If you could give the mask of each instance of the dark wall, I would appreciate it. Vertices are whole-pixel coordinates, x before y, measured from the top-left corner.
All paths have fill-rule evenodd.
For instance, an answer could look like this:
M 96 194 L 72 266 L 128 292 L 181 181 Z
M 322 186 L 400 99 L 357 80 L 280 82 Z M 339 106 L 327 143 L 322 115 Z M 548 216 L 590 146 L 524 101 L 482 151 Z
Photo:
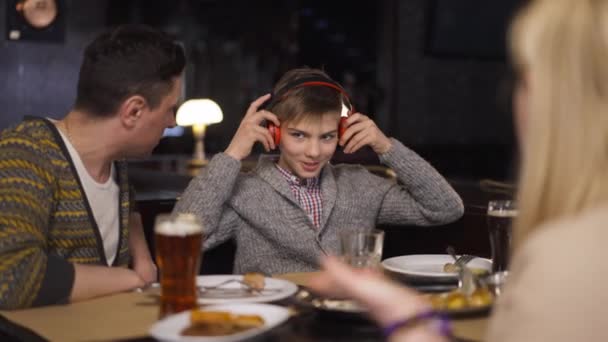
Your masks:
M 392 41 L 385 42 L 384 53 L 392 49 L 393 57 L 385 57 L 379 66 L 388 74 L 386 84 L 393 89 L 387 102 L 389 122 L 388 128 L 391 133 L 402 140 L 416 145 L 470 144 L 512 144 L 513 140 L 511 115 L 508 106 L 507 93 L 500 88 L 506 77 L 506 67 L 503 59 L 484 59 L 473 57 L 437 57 L 427 51 L 428 35 L 431 28 L 431 0 L 409 0 L 407 1 L 386 1 L 385 17 L 388 22 L 390 14 L 395 16 Z M 391 104 L 395 110 L 390 111 Z
M 61 43 L 54 43 L 31 41 L 10 41 L 6 39 L 7 0 L 2 0 L 0 6 L 0 129 L 4 128 L 21 120 L 24 115 L 46 116 L 56 118 L 63 117 L 71 107 L 75 97 L 77 76 L 83 48 L 94 36 L 104 28 L 105 19 L 106 1 L 97 0 L 91 1 L 65 0 L 67 9 L 65 42 Z
M 6 4 L 0 3 L 0 129 L 18 121 L 25 115 L 41 115 L 60 118 L 69 110 L 74 100 L 78 69 L 84 45 L 107 26 L 125 22 L 141 22 L 156 25 L 177 35 L 184 43 L 190 60 L 186 75 L 186 97 L 210 97 L 216 100 L 224 110 L 224 122 L 209 127 L 207 134 L 207 150 L 212 153 L 224 150 L 240 121 L 249 101 L 269 90 L 277 73 L 302 64 L 318 67 L 335 65 L 335 52 L 324 51 L 316 56 L 312 50 L 328 49 L 327 44 L 320 47 L 302 40 L 302 32 L 293 32 L 306 23 L 296 8 L 317 2 L 305 0 L 279 2 L 268 0 L 252 2 L 231 0 L 229 6 L 222 1 L 193 1 L 157 2 L 162 10 L 150 13 L 150 1 L 65 0 L 67 14 L 65 41 L 61 43 L 13 42 L 6 40 Z M 512 124 L 505 93 L 501 94 L 500 86 L 505 78 L 506 68 L 504 60 L 469 57 L 442 57 L 429 53 L 427 48 L 432 0 L 383 0 L 377 2 L 378 10 L 363 21 L 353 20 L 353 26 L 362 24 L 376 35 L 375 43 L 376 72 L 371 81 L 375 94 L 373 105 L 364 105 L 384 131 L 413 147 L 447 175 L 504 178 L 509 173 L 513 140 Z M 183 147 L 191 144 L 168 145 L 160 143 L 166 151 L 189 153 Z M 341 24 L 346 33 L 360 35 L 361 27 L 351 30 Z M 249 14 L 254 11 L 262 13 L 252 21 Z M 353 17 L 346 6 L 346 17 Z M 243 10 L 234 13 L 237 4 Z M 246 27 L 238 29 L 237 21 Z M 342 75 L 333 75 L 341 81 Z
M 517 168 L 508 79 L 508 69 L 504 56 L 480 57 L 478 51 L 463 51 L 458 55 L 441 55 L 429 50 L 429 39 L 433 31 L 433 20 L 434 0 L 385 0 L 378 21 L 380 25 L 378 41 L 378 83 L 384 91 L 385 99 L 378 108 L 378 123 L 383 130 L 407 144 L 432 163 L 441 172 L 449 177 L 476 179 L 484 178 L 511 179 L 515 177 L 513 170 Z M 511 4 L 514 0 L 499 0 Z

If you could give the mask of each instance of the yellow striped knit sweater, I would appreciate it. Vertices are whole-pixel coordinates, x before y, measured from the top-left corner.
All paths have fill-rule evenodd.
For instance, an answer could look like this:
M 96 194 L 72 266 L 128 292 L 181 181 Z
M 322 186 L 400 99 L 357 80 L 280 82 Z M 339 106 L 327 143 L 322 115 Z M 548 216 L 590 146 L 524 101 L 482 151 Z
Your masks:
M 67 302 L 74 282 L 74 268 L 72 263 L 107 265 L 101 236 L 72 161 L 54 124 L 45 119 L 31 118 L 0 133 L 0 309 L 13 309 Z M 120 205 L 120 236 L 117 254 L 113 266 L 128 266 L 130 260 L 128 246 L 129 189 L 124 162 L 116 164 L 120 193 L 116 205 Z

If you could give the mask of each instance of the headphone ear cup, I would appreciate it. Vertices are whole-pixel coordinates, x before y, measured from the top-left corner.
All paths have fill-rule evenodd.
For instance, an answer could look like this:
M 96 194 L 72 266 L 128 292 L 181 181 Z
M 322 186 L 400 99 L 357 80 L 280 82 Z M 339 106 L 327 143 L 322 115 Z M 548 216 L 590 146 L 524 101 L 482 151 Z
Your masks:
M 280 127 L 278 127 L 271 122 L 268 122 L 267 126 L 274 141 L 276 147 L 278 147 L 280 142 L 281 134 Z
M 338 139 L 340 139 L 344 134 L 348 126 L 346 120 L 349 118 L 344 116 L 340 118 L 338 130 Z

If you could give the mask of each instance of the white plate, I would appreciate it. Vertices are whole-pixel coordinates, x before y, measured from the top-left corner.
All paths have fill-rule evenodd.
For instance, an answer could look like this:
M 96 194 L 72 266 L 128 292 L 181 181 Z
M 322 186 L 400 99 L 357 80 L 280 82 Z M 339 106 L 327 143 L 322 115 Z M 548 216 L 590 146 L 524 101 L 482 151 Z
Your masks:
M 458 279 L 458 273 L 452 273 L 444 272 L 443 268 L 446 263 L 453 263 L 453 258 L 449 255 L 422 255 L 407 255 L 389 258 L 382 261 L 382 265 L 386 270 L 410 276 L 446 279 Z M 467 263 L 467 267 L 483 269 L 491 273 L 492 261 L 488 259 L 476 257 Z
M 250 293 L 246 291 L 237 291 L 243 287 L 237 282 L 226 284 L 220 288 L 227 291 L 215 291 L 206 295 L 204 291 L 199 293 L 198 304 L 205 304 L 240 303 L 250 303 L 271 302 L 289 297 L 296 293 L 298 289 L 297 285 L 286 280 L 265 277 L 265 289 L 260 293 Z M 221 283 L 227 280 L 232 279 L 243 280 L 243 275 L 208 275 L 197 277 L 197 286 L 213 286 Z M 236 290 L 232 293 L 231 295 L 230 290 Z
M 230 335 L 222 336 L 182 336 L 181 331 L 190 325 L 190 310 L 169 316 L 155 323 L 149 331 L 151 336 L 161 341 L 179 341 L 202 342 L 220 342 L 237 341 L 249 338 L 262 333 L 282 323 L 288 319 L 289 313 L 286 308 L 274 305 L 266 304 L 234 304 L 213 305 L 204 308 L 208 310 L 228 311 L 237 314 L 256 314 L 263 318 L 265 323 L 263 327 L 251 329 L 246 331 Z

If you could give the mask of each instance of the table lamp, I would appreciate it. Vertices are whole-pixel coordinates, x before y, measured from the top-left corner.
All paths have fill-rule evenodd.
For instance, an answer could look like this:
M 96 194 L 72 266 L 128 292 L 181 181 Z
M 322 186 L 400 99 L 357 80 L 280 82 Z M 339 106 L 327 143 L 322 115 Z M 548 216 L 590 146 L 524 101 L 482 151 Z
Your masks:
M 221 109 L 217 103 L 210 99 L 193 99 L 185 102 L 179 107 L 176 116 L 176 121 L 179 126 L 192 126 L 193 135 L 195 142 L 193 158 L 188 164 L 193 167 L 199 167 L 205 165 L 207 162 L 204 149 L 204 138 L 207 125 L 223 121 L 223 114 Z

